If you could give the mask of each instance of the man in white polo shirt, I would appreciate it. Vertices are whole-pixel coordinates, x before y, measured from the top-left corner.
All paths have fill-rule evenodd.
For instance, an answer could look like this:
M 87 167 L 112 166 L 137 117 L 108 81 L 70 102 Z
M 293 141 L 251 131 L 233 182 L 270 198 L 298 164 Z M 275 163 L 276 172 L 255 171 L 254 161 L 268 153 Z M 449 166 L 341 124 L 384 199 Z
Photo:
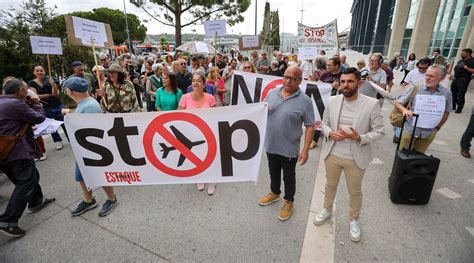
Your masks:
M 425 74 L 427 70 L 431 63 L 430 59 L 428 58 L 421 58 L 417 63 L 417 68 L 409 72 L 406 77 L 404 81 L 403 86 L 405 87 L 410 84 L 413 85 L 420 85 L 424 83 L 425 78 Z

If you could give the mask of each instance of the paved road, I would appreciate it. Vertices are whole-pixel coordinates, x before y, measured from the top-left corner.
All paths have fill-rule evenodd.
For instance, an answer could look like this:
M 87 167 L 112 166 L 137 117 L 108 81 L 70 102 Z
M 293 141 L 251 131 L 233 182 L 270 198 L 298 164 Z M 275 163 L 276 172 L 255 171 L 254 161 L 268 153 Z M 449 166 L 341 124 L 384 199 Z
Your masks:
M 305 235 L 316 176 L 324 176 L 323 172 L 316 174 L 320 148 L 311 151 L 309 163 L 297 169 L 296 213 L 288 222 L 281 222 L 276 218 L 281 203 L 261 208 L 256 202 L 259 197 L 269 191 L 269 179 L 265 156 L 262 161 L 259 183 L 219 184 L 216 196 L 208 197 L 205 193 L 196 191 L 193 185 L 176 185 L 116 188 L 120 204 L 110 215 L 104 218 L 98 218 L 98 209 L 72 219 L 70 212 L 81 200 L 81 190 L 73 178 L 73 156 L 68 143 L 62 151 L 55 151 L 53 143 L 47 142 L 48 160 L 37 163 L 41 176 L 41 183 L 46 196 L 55 196 L 58 200 L 55 204 L 35 214 L 25 214 L 19 224 L 27 230 L 25 238 L 14 240 L 0 235 L 0 262 L 51 261 L 110 261 L 233 262 L 299 262 Z M 364 204 L 361 221 L 363 233 L 362 241 L 356 244 L 349 241 L 347 220 L 348 202 L 347 193 L 343 179 L 340 184 L 336 208 L 334 241 L 328 236 L 318 239 L 321 244 L 334 243 L 335 251 L 327 261 L 373 262 L 377 261 L 414 262 L 471 262 L 474 257 L 474 207 L 472 203 L 474 192 L 474 159 L 465 159 L 459 155 L 459 139 L 468 121 L 469 114 L 463 113 L 450 116 L 447 123 L 428 152 L 442 159 L 430 204 L 423 206 L 408 206 L 391 204 L 388 196 L 387 181 L 391 168 L 395 146 L 391 141 L 391 129 L 385 116 L 387 136 L 374 146 L 376 159 L 367 171 L 364 181 Z M 0 212 L 4 209 L 13 188 L 6 178 L 0 174 Z M 104 193 L 99 189 L 94 192 L 100 204 L 106 199 Z M 474 92 L 468 94 L 468 108 L 474 104 Z M 392 107 L 385 103 L 383 113 L 387 116 Z M 353 61 L 365 56 L 349 53 Z M 321 258 L 309 258 L 308 262 L 321 262 Z M 456 194 L 444 191 L 437 190 L 447 188 Z M 316 227 L 308 223 L 309 228 Z

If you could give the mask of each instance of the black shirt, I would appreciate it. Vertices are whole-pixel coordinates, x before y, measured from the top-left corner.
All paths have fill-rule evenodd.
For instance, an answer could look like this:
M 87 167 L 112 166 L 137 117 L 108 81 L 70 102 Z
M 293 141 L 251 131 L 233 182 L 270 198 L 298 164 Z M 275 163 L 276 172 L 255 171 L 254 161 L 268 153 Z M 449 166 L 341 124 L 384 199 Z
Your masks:
M 281 60 L 280 62 L 279 60 L 279 64 L 278 69 L 283 73 L 284 73 L 288 67 L 287 63 L 283 60 Z
M 191 85 L 192 79 L 192 74 L 188 72 L 187 71 L 184 75 L 180 72 L 179 71 L 176 75 L 177 80 L 178 88 L 181 89 L 182 93 L 185 94 L 187 93 L 187 87 Z
M 274 70 L 270 69 L 268 73 L 268 75 L 278 76 L 282 77 L 283 76 L 282 72 L 278 69 Z
M 465 69 L 464 68 L 465 65 L 470 68 L 474 68 L 474 58 L 471 57 L 470 59 L 466 60 L 460 60 L 457 64 L 454 69 L 455 74 L 455 78 L 471 78 L 472 74 Z
M 49 82 L 49 77 L 45 76 L 43 80 L 43 86 L 39 85 L 36 81 L 32 80 L 28 82 L 28 87 L 30 87 L 35 88 L 38 94 L 39 95 L 48 94 L 52 94 L 52 86 Z M 44 108 L 55 108 L 61 105 L 62 104 L 58 97 L 49 97 L 45 99 L 42 99 L 41 103 L 42 103 Z

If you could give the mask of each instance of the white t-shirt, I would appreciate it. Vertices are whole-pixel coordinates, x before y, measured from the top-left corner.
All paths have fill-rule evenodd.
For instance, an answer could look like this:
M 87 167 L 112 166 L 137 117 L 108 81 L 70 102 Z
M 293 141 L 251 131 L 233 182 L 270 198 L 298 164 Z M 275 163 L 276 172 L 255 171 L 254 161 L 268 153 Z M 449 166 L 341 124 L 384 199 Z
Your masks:
M 415 68 L 415 69 L 409 72 L 406 77 L 404 81 L 405 82 L 409 84 L 418 85 L 420 85 L 424 83 L 425 78 L 425 74 L 420 72 L 418 68 Z
M 313 68 L 313 64 L 311 62 L 304 60 L 301 65 L 302 75 L 303 79 L 305 79 L 312 75 L 314 72 Z

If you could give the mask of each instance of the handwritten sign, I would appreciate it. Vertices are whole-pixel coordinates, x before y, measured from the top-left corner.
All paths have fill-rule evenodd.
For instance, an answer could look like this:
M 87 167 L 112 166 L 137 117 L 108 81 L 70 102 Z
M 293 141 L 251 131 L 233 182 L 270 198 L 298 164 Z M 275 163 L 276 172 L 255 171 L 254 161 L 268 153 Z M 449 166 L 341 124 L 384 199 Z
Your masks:
M 242 50 L 255 50 L 260 48 L 260 45 L 259 36 L 254 35 L 251 35 L 247 36 L 243 36 L 239 37 L 239 49 Z
M 93 45 L 97 47 L 104 47 L 104 43 L 107 42 L 107 36 L 105 26 L 105 24 L 91 20 L 85 19 L 78 17 L 72 17 L 75 37 L 81 39 L 82 44 L 87 45 Z
M 50 37 L 38 36 L 30 36 L 30 40 L 33 54 L 42 54 L 61 55 L 63 54 L 62 49 L 61 39 L 59 38 Z
M 204 24 L 204 28 L 206 37 L 225 36 L 226 34 L 226 20 L 222 19 L 220 20 L 213 20 L 205 21 Z
M 302 60 L 309 60 L 316 59 L 316 58 L 318 54 L 318 48 L 316 47 L 299 47 L 298 50 L 298 57 Z

